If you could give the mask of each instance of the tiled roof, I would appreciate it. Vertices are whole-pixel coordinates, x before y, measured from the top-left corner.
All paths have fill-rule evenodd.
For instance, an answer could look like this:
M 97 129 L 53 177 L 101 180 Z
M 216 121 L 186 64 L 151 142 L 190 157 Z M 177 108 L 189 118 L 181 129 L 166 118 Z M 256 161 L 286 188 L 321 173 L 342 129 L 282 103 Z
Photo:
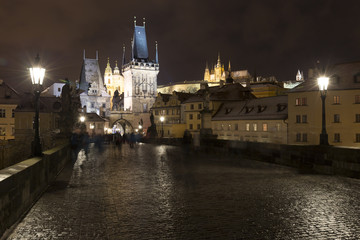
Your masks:
M 99 116 L 98 114 L 94 113 L 86 113 L 86 121 L 89 122 L 104 122 L 108 121 L 108 120 Z
M 212 120 L 216 121 L 227 120 L 266 120 L 287 119 L 288 110 L 287 107 L 287 96 L 275 96 L 277 97 L 260 98 L 241 101 L 227 102 L 224 103 L 213 117 Z

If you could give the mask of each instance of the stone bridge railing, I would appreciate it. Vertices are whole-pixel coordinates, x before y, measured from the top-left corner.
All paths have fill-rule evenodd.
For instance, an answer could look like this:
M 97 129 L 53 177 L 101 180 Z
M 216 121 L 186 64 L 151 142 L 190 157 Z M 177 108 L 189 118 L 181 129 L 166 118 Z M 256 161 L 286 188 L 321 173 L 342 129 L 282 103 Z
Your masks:
M 31 158 L 6 168 L 0 170 L 0 237 L 16 222 L 30 209 L 32 205 L 41 195 L 60 172 L 71 157 L 71 151 L 69 145 L 63 145 L 44 152 L 42 157 Z

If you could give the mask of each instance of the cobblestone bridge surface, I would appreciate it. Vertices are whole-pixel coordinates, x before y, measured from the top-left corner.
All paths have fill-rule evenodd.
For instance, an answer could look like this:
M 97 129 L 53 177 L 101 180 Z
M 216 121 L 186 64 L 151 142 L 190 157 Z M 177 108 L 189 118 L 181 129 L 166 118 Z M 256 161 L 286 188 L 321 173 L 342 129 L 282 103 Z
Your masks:
M 81 151 L 74 166 L 70 165 L 60 174 L 57 180 L 43 195 L 7 238 L 10 239 L 360 239 L 360 181 L 355 179 L 298 172 L 297 170 L 267 163 L 246 160 L 238 156 L 223 157 L 212 155 L 183 153 L 179 147 L 139 144 L 132 148 L 125 144 L 122 148 L 111 145 L 105 146 L 103 153 L 91 147 L 88 158 Z

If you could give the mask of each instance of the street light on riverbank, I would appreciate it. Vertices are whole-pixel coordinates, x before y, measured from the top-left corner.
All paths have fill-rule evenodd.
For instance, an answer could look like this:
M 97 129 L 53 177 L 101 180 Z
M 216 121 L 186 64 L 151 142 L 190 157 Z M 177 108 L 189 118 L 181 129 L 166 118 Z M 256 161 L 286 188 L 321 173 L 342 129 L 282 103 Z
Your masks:
M 321 95 L 322 105 L 322 130 L 320 136 L 320 145 L 329 145 L 328 140 L 328 135 L 326 131 L 326 124 L 325 105 L 325 101 L 327 93 L 327 89 L 329 81 L 329 78 L 324 76 L 322 76 L 317 79 L 318 81 L 319 90 Z
M 160 119 L 162 126 L 161 136 L 163 139 L 164 135 L 163 123 L 165 119 L 164 116 L 161 116 Z
M 39 100 L 43 82 L 45 75 L 45 68 L 42 68 L 40 64 L 40 58 L 38 54 L 35 59 L 35 64 L 30 68 L 29 69 L 32 82 L 34 91 L 35 99 L 35 113 L 34 124 L 35 132 L 34 141 L 32 146 L 32 150 L 33 156 L 41 156 L 42 154 L 42 149 L 40 141 L 39 128 Z

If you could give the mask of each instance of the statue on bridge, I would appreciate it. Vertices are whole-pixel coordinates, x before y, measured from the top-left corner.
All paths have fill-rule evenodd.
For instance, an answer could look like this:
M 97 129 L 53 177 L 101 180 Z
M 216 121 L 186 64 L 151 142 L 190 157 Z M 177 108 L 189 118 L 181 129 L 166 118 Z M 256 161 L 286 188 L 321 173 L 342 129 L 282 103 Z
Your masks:
M 114 95 L 112 101 L 112 109 L 110 110 L 115 111 L 120 111 L 121 109 L 121 104 L 120 106 L 121 100 L 122 100 L 118 91 L 117 89 L 114 93 Z
M 152 126 L 148 127 L 147 132 L 147 138 L 156 138 L 157 136 L 156 124 L 155 124 L 154 120 L 154 116 L 151 112 L 150 119 L 151 125 Z

